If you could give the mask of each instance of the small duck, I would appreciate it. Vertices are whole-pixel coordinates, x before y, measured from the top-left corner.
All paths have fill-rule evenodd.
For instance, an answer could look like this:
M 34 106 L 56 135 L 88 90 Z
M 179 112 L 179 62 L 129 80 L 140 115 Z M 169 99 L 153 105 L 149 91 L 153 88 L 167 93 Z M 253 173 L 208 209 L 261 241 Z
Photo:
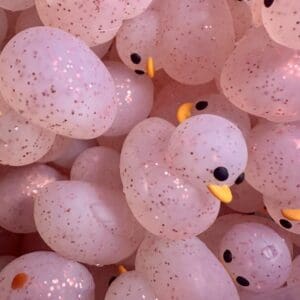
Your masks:
M 222 67 L 227 57 L 234 48 L 235 36 L 231 13 L 228 5 L 226 1 L 196 0 L 184 0 L 180 1 L 168 0 L 162 1 L 154 1 L 151 7 L 138 17 L 128 21 L 124 22 L 116 37 L 116 43 L 118 52 L 121 59 L 125 64 L 140 74 L 148 73 L 150 77 L 154 76 L 156 70 L 163 68 L 170 77 L 181 83 L 192 85 L 196 85 L 206 83 L 218 77 Z
M 194 116 L 186 119 L 177 127 L 171 136 L 165 154 L 166 160 L 170 167 L 176 174 L 196 187 L 203 188 L 203 186 L 207 186 L 211 193 L 221 201 L 227 203 L 231 202 L 232 198 L 232 194 L 229 186 L 233 185 L 240 177 L 244 177 L 243 172 L 246 166 L 248 154 L 245 140 L 240 130 L 232 123 L 226 119 L 215 115 L 204 114 Z
M 274 221 L 283 228 L 291 232 L 298 234 L 300 233 L 300 203 L 299 198 L 295 198 L 291 199 L 292 198 L 281 197 L 277 199 L 272 197 L 264 196 L 264 203 L 268 212 Z
M 149 231 L 154 234 L 165 238 L 174 239 L 190 238 L 199 234 L 211 226 L 216 219 L 220 208 L 220 202 L 229 203 L 232 199 L 232 194 L 229 186 L 243 179 L 243 173 L 247 160 L 247 147 L 241 131 L 231 122 L 221 117 L 212 115 L 199 115 L 189 118 L 177 127 L 160 118 L 149 118 L 140 123 L 129 133 L 122 148 L 120 165 L 121 175 L 127 202 L 137 220 Z

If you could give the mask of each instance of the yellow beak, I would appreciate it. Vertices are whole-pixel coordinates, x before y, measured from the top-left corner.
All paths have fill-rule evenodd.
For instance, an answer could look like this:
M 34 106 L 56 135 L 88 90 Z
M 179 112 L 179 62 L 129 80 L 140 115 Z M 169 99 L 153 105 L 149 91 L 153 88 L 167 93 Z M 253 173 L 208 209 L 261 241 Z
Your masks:
M 282 215 L 287 219 L 291 221 L 300 221 L 300 209 L 282 209 L 281 212 Z
M 190 117 L 191 117 L 192 107 L 193 109 L 193 103 L 188 102 L 183 104 L 178 108 L 177 113 L 177 119 L 179 123 L 181 123 L 183 122 Z
M 150 78 L 154 78 L 155 74 L 155 68 L 154 59 L 152 57 L 148 57 L 147 62 L 147 73 Z
M 119 275 L 120 274 L 122 274 L 127 272 L 127 270 L 123 265 L 119 265 L 118 268 Z
M 209 183 L 208 188 L 212 195 L 213 195 L 219 200 L 223 203 L 228 204 L 231 202 L 233 197 L 230 188 L 226 185 L 221 186 L 212 184 L 210 184 Z

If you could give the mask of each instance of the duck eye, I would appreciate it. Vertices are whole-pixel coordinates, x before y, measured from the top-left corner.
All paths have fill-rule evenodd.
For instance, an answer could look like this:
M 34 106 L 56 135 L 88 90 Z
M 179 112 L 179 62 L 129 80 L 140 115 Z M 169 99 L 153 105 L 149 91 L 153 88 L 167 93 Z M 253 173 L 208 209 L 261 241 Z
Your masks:
M 141 61 L 141 57 L 140 55 L 136 53 L 132 53 L 130 56 L 131 60 L 134 64 L 139 64 Z
M 266 8 L 267 8 L 271 7 L 275 0 L 264 0 L 264 4 Z
M 249 281 L 245 278 L 241 276 L 238 276 L 236 279 L 237 283 L 241 285 L 242 286 L 248 286 L 250 285 Z
M 135 70 L 135 73 L 139 75 L 143 75 L 146 73 L 142 70 Z
M 228 179 L 229 175 L 227 168 L 223 167 L 217 167 L 214 171 L 213 173 L 215 178 L 220 181 L 224 181 Z
M 112 276 L 109 281 L 108 284 L 109 287 L 112 283 L 117 277 L 116 276 Z
M 280 219 L 280 221 L 279 221 L 282 227 L 286 228 L 287 229 L 291 229 L 292 227 L 292 225 L 288 220 L 284 219 Z
M 204 110 L 208 105 L 208 102 L 206 101 L 200 101 L 196 103 L 195 108 L 200 111 L 200 110 Z
M 237 183 L 237 185 L 242 183 L 243 182 L 245 178 L 245 174 L 243 173 L 239 175 L 235 182 L 236 185 Z
M 230 263 L 232 260 L 232 255 L 231 251 L 227 249 L 228 250 L 225 250 L 223 254 L 223 258 L 226 263 Z

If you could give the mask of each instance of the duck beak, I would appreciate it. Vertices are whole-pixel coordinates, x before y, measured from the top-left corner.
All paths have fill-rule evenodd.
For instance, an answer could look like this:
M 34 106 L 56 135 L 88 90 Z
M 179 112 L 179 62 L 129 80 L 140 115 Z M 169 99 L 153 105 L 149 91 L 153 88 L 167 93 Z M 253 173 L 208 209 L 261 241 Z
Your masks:
M 282 209 L 281 212 L 282 215 L 287 219 L 291 221 L 300 221 L 300 209 Z
M 118 268 L 119 275 L 120 274 L 122 274 L 127 272 L 127 270 L 123 265 L 119 265 Z
M 155 68 L 154 59 L 152 57 L 148 57 L 147 61 L 147 65 L 146 67 L 148 76 L 152 79 L 153 77 L 154 79 L 155 73 Z
M 226 185 L 221 186 L 219 185 L 209 184 L 207 187 L 211 194 L 215 196 L 217 199 L 223 203 L 228 204 L 232 201 L 233 196 L 232 195 L 231 189 Z
M 193 103 L 189 102 L 183 104 L 178 108 L 177 113 L 177 119 L 179 123 L 181 123 L 183 122 L 190 117 L 191 117 L 192 107 L 193 109 Z

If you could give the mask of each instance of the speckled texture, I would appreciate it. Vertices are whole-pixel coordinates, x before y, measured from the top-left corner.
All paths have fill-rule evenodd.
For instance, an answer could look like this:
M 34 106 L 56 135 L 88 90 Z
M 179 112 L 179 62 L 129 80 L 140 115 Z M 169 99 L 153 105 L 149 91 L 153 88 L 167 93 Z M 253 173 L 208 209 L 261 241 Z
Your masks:
M 82 152 L 76 159 L 72 167 L 70 175 L 71 180 L 79 180 L 93 183 L 98 186 L 102 186 L 122 191 L 122 185 L 120 177 L 120 154 L 115 150 L 111 149 L 107 147 L 91 147 Z
M 78 181 L 61 181 L 48 184 L 39 195 L 35 203 L 34 212 L 35 221 L 38 231 L 47 244 L 58 253 L 71 259 L 89 264 L 105 265 L 115 263 L 131 255 L 136 249 L 144 236 L 144 231 L 138 224 L 133 217 L 127 206 L 126 202 L 122 193 L 102 188 L 95 188 L 92 184 Z
M 18 166 L 26 165 L 37 161 L 49 151 L 55 139 L 55 134 L 41 128 L 29 122 L 8 107 L 3 101 L 0 94 L 0 163 L 5 165 Z
M 127 202 L 133 213 L 137 219 L 146 229 L 154 234 L 172 239 L 179 239 L 194 236 L 207 229 L 215 220 L 219 211 L 220 203 L 213 198 L 208 192 L 208 190 L 199 190 L 178 177 L 172 173 L 164 161 L 163 157 L 170 137 L 175 128 L 168 122 L 158 118 L 151 118 L 142 122 L 133 129 L 127 137 L 123 146 L 121 154 L 121 175 Z
M 141 76 L 133 72 L 123 64 L 119 62 L 108 61 L 105 64 L 114 81 L 116 90 L 116 100 L 118 105 L 117 114 L 113 123 L 110 128 L 106 131 L 105 135 L 110 136 L 118 136 L 128 134 L 131 129 L 140 122 L 148 117 L 151 111 L 153 103 L 154 91 L 153 84 L 150 78 L 146 75 Z
M 69 299 L 94 300 L 94 282 L 92 276 L 84 266 L 72 261 L 63 258 L 52 252 L 34 252 L 20 257 L 16 259 L 4 268 L 0 273 L 0 287 L 1 299 L 6 300 L 22 300 Z M 15 289 L 12 288 L 12 282 L 16 275 L 21 273 L 27 274 L 27 278 L 22 287 Z
M 300 123 L 282 124 L 277 124 L 264 122 L 254 128 L 248 141 L 249 151 L 249 160 L 246 171 L 246 177 L 248 182 L 256 189 L 265 195 L 276 198 L 280 195 L 284 196 L 286 199 L 291 198 L 297 198 L 300 192 L 299 175 L 300 162 L 297 158 L 299 154 L 300 144 Z
M 8 10 L 13 11 L 18 11 L 26 9 L 32 7 L 34 4 L 34 0 L 0 0 L 0 7 L 1 7 Z
M 211 114 L 216 115 L 222 117 L 235 124 L 242 132 L 245 138 L 247 137 L 250 131 L 250 120 L 249 115 L 238 109 L 229 102 L 226 97 L 221 94 L 216 94 L 212 93 L 214 94 L 205 95 L 197 98 L 194 102 L 194 106 L 192 112 L 192 116 L 196 115 L 207 114 Z M 197 109 L 197 103 L 206 102 L 207 106 L 203 109 Z
M 215 223 L 206 231 L 198 236 L 217 257 L 219 253 L 220 245 L 221 241 L 224 236 L 234 225 L 242 223 L 248 222 L 258 223 L 266 226 L 272 229 L 278 233 L 285 242 L 289 249 L 292 257 L 293 251 L 293 246 L 290 234 L 285 231 L 279 227 L 269 218 L 262 217 L 254 215 L 248 215 L 242 214 L 233 213 L 218 217 Z
M 239 299 L 237 292 L 231 279 L 219 261 L 201 241 L 196 238 L 183 241 L 168 241 L 150 237 L 143 241 L 138 251 L 136 259 L 136 270 L 144 274 L 151 284 L 159 299 L 182 300 L 182 299 L 197 300 L 204 300 L 208 299 L 215 300 L 226 300 L 228 299 L 235 300 Z
M 162 119 L 158 118 L 150 118 L 143 121 L 136 126 L 130 133 L 125 140 L 122 148 L 120 165 L 121 175 L 122 181 L 124 176 L 127 177 L 126 172 L 130 173 L 135 172 L 136 168 L 140 167 L 144 164 L 150 162 L 161 162 L 164 153 L 170 137 L 175 128 L 172 124 Z
M 127 137 L 122 149 L 121 158 L 121 176 L 127 201 L 133 213 L 139 222 L 151 232 L 160 236 L 176 239 L 195 235 L 204 230 L 215 220 L 219 209 L 219 203 L 213 199 L 210 195 L 205 192 L 197 190 L 171 174 L 168 167 L 163 161 L 163 154 L 166 149 L 167 143 L 174 128 L 170 123 L 158 118 L 151 118 L 142 122 L 133 129 Z
M 124 6 L 125 0 L 79 0 L 75 2 L 71 0 L 55 0 L 50 2 L 47 0 L 36 0 L 35 2 L 40 17 L 45 25 L 62 29 L 80 38 L 90 46 L 94 46 L 111 40 L 115 35 L 119 29 L 122 23 Z
M 148 162 L 141 167 L 135 169 L 133 173 L 127 172 L 123 177 L 124 189 L 129 206 L 137 219 L 147 230 L 156 235 L 171 239 L 179 239 L 193 237 L 202 232 L 212 225 L 219 213 L 220 203 L 206 190 L 197 189 L 176 176 L 172 173 L 164 162 L 159 163 L 155 162 Z
M 210 115 L 194 116 L 175 129 L 170 123 L 158 118 L 151 118 L 137 125 L 129 134 L 123 146 L 121 157 L 121 176 L 127 201 L 133 213 L 140 223 L 149 231 L 156 235 L 173 239 L 180 239 L 194 236 L 206 230 L 216 219 L 220 206 L 219 202 L 209 194 L 206 185 L 217 182 L 211 174 L 216 167 L 223 166 L 231 166 L 229 179 L 224 183 L 232 183 L 242 172 L 247 160 L 247 149 L 241 133 L 233 124 L 222 118 Z M 204 156 L 201 161 L 197 158 L 202 156 L 202 152 L 212 151 L 212 155 L 208 157 Z M 196 180 L 191 176 L 192 172 L 202 172 L 206 177 L 195 175 Z M 223 129 L 228 131 L 228 136 L 220 137 Z M 203 131 L 203 135 L 195 133 L 194 129 Z M 178 168 L 180 162 L 185 165 L 183 169 Z M 164 158 L 166 153 L 168 165 Z M 239 151 L 239 155 L 232 155 Z M 190 161 L 188 159 L 190 155 L 192 157 Z M 180 127 L 185 129 L 180 131 Z
M 159 300 L 155 295 L 154 291 L 145 278 L 139 273 L 135 271 L 130 271 L 132 272 L 127 272 L 120 275 L 117 279 L 113 281 L 108 290 L 105 297 L 105 300 Z
M 299 182 L 300 116 L 300 50 L 297 37 L 300 8 L 291 0 L 284 7 L 283 0 L 30 0 L 36 5 L 14 12 L 2 9 L 0 0 L 0 44 L 7 30 L 0 52 L 0 268 L 14 257 L 37 251 L 52 251 L 66 260 L 84 264 L 95 280 L 95 292 L 91 291 L 87 300 L 221 300 L 293 300 L 295 292 L 286 290 L 291 259 L 300 254 L 300 221 L 296 221 L 300 210 Z M 33 258 L 25 269 L 5 282 L 13 296 L 2 293 L 0 280 L 0 300 L 81 300 L 78 294 L 56 295 L 70 288 L 80 292 L 80 282 L 75 284 L 62 280 L 63 264 L 54 263 L 47 268 L 36 266 Z M 251 227 L 265 225 L 263 232 L 244 229 L 238 237 L 230 238 L 228 249 L 220 249 L 232 230 L 246 222 Z M 14 10 L 29 0 L 10 0 Z M 274 259 L 283 248 L 284 257 L 278 264 Z M 26 272 L 32 268 L 36 271 L 31 278 Z M 268 20 L 262 18 L 262 11 L 268 14 Z M 129 272 L 122 275 L 122 265 Z
M 250 4 L 249 6 L 247 2 L 253 3 L 251 2 L 257 1 L 255 0 L 243 1 L 231 0 L 227 0 L 228 5 L 230 9 L 232 15 L 235 34 L 236 41 L 242 38 L 243 36 L 251 26 L 252 24 L 252 14 Z
M 160 85 L 155 85 L 156 91 L 155 100 L 151 114 L 152 117 L 157 117 L 162 118 L 168 121 L 176 126 L 178 125 L 177 115 L 177 111 L 181 104 L 188 102 L 191 102 L 202 99 L 203 96 L 213 93 L 216 93 L 216 87 L 213 81 L 206 84 L 193 86 L 185 85 L 179 83 L 174 81 L 170 80 L 170 78 L 163 78 L 162 86 L 160 89 Z M 154 78 L 157 79 L 157 76 Z
M 272 290 L 281 286 L 286 282 L 291 268 L 291 256 L 288 248 L 285 242 L 276 232 L 264 225 L 253 223 L 243 223 L 234 226 L 226 233 L 221 242 L 219 254 L 220 258 L 227 269 L 236 282 L 240 282 L 240 286 L 246 289 L 257 292 L 263 292 Z M 244 281 L 239 280 L 240 276 L 248 281 L 247 287 Z M 226 257 L 226 249 L 228 252 Z M 228 258 L 229 251 L 230 254 Z
M 287 2 L 283 0 L 275 0 L 270 6 L 262 5 L 262 15 L 263 23 L 271 38 L 278 43 L 290 48 L 300 49 L 300 23 L 299 19 L 300 3 L 298 0 L 292 0 Z
M 156 118 L 149 118 L 137 125 L 130 133 L 124 142 L 121 154 L 120 167 L 121 178 L 125 188 L 124 190 L 126 194 L 126 189 L 131 187 L 132 176 L 136 176 L 136 171 L 143 167 L 149 163 L 161 163 L 163 160 L 163 156 L 169 139 L 171 134 L 175 128 L 172 124 L 162 119 Z
M 226 0 L 185 0 L 179 1 L 169 0 L 165 0 L 162 5 L 161 12 L 162 17 L 161 26 L 162 33 L 161 46 L 161 56 L 164 68 L 169 75 L 176 80 L 182 83 L 195 85 L 207 82 L 215 78 L 220 71 L 227 57 L 234 47 L 234 31 L 232 17 Z M 218 51 L 221 47 L 223 51 Z
M 126 2 L 124 6 L 124 13 L 123 18 L 126 19 L 130 19 L 136 17 L 145 11 L 149 6 L 152 2 L 154 0 L 126 0 Z
M 241 132 L 234 124 L 223 118 L 218 116 L 204 114 L 202 115 L 194 116 L 188 119 L 179 125 L 171 136 L 166 152 L 166 159 L 174 171 L 183 179 L 189 182 L 194 186 L 199 188 L 204 187 L 209 184 L 223 184 L 232 185 L 240 174 L 243 173 L 247 162 L 247 149 L 245 141 Z M 228 178 L 220 182 L 214 175 L 214 170 L 219 167 L 225 167 L 228 172 Z
M 281 210 L 284 209 L 299 209 L 300 205 L 300 201 L 299 196 L 293 198 L 289 198 L 284 196 L 280 197 L 279 193 L 276 198 L 272 197 L 264 196 L 264 203 L 268 212 L 268 213 L 275 222 L 284 229 L 290 232 L 292 232 L 296 234 L 300 234 L 300 222 L 295 220 L 289 220 L 285 217 L 282 214 Z M 300 235 L 299 237 L 298 241 L 300 239 Z
M 51 182 L 64 179 L 65 178 L 54 169 L 48 166 L 39 164 L 33 164 L 33 165 L 12 169 L 4 177 L 0 179 L 0 208 L 1 206 L 0 215 L 0 226 L 10 231 L 18 233 L 28 233 L 36 231 L 33 215 L 33 209 L 34 201 L 38 194 L 41 188 Z
M 116 112 L 115 91 L 113 81 L 108 71 L 99 59 L 84 43 L 70 35 L 58 29 L 47 27 L 35 27 L 23 31 L 10 40 L 0 55 L 0 87 L 4 100 L 23 116 L 34 123 L 59 134 L 76 138 L 87 139 L 97 137 L 106 131 L 113 122 Z
M 257 116 L 262 117 L 275 122 L 288 122 L 300 119 L 300 101 L 298 96 L 299 90 L 299 73 L 298 66 L 300 63 L 300 53 L 294 50 L 286 48 L 272 41 L 262 27 L 251 29 L 236 47 L 227 60 L 221 76 L 221 85 L 224 93 L 232 103 L 242 110 Z
M 121 60 L 129 67 L 134 70 L 146 71 L 147 57 L 153 57 L 155 64 L 155 69 L 158 70 L 162 67 L 162 58 L 159 46 L 160 46 L 160 18 L 159 13 L 155 8 L 151 8 L 139 16 L 131 20 L 124 21 L 124 23 L 121 28 L 116 37 L 116 46 Z M 140 60 L 134 62 L 131 58 L 131 54 L 139 54 Z

